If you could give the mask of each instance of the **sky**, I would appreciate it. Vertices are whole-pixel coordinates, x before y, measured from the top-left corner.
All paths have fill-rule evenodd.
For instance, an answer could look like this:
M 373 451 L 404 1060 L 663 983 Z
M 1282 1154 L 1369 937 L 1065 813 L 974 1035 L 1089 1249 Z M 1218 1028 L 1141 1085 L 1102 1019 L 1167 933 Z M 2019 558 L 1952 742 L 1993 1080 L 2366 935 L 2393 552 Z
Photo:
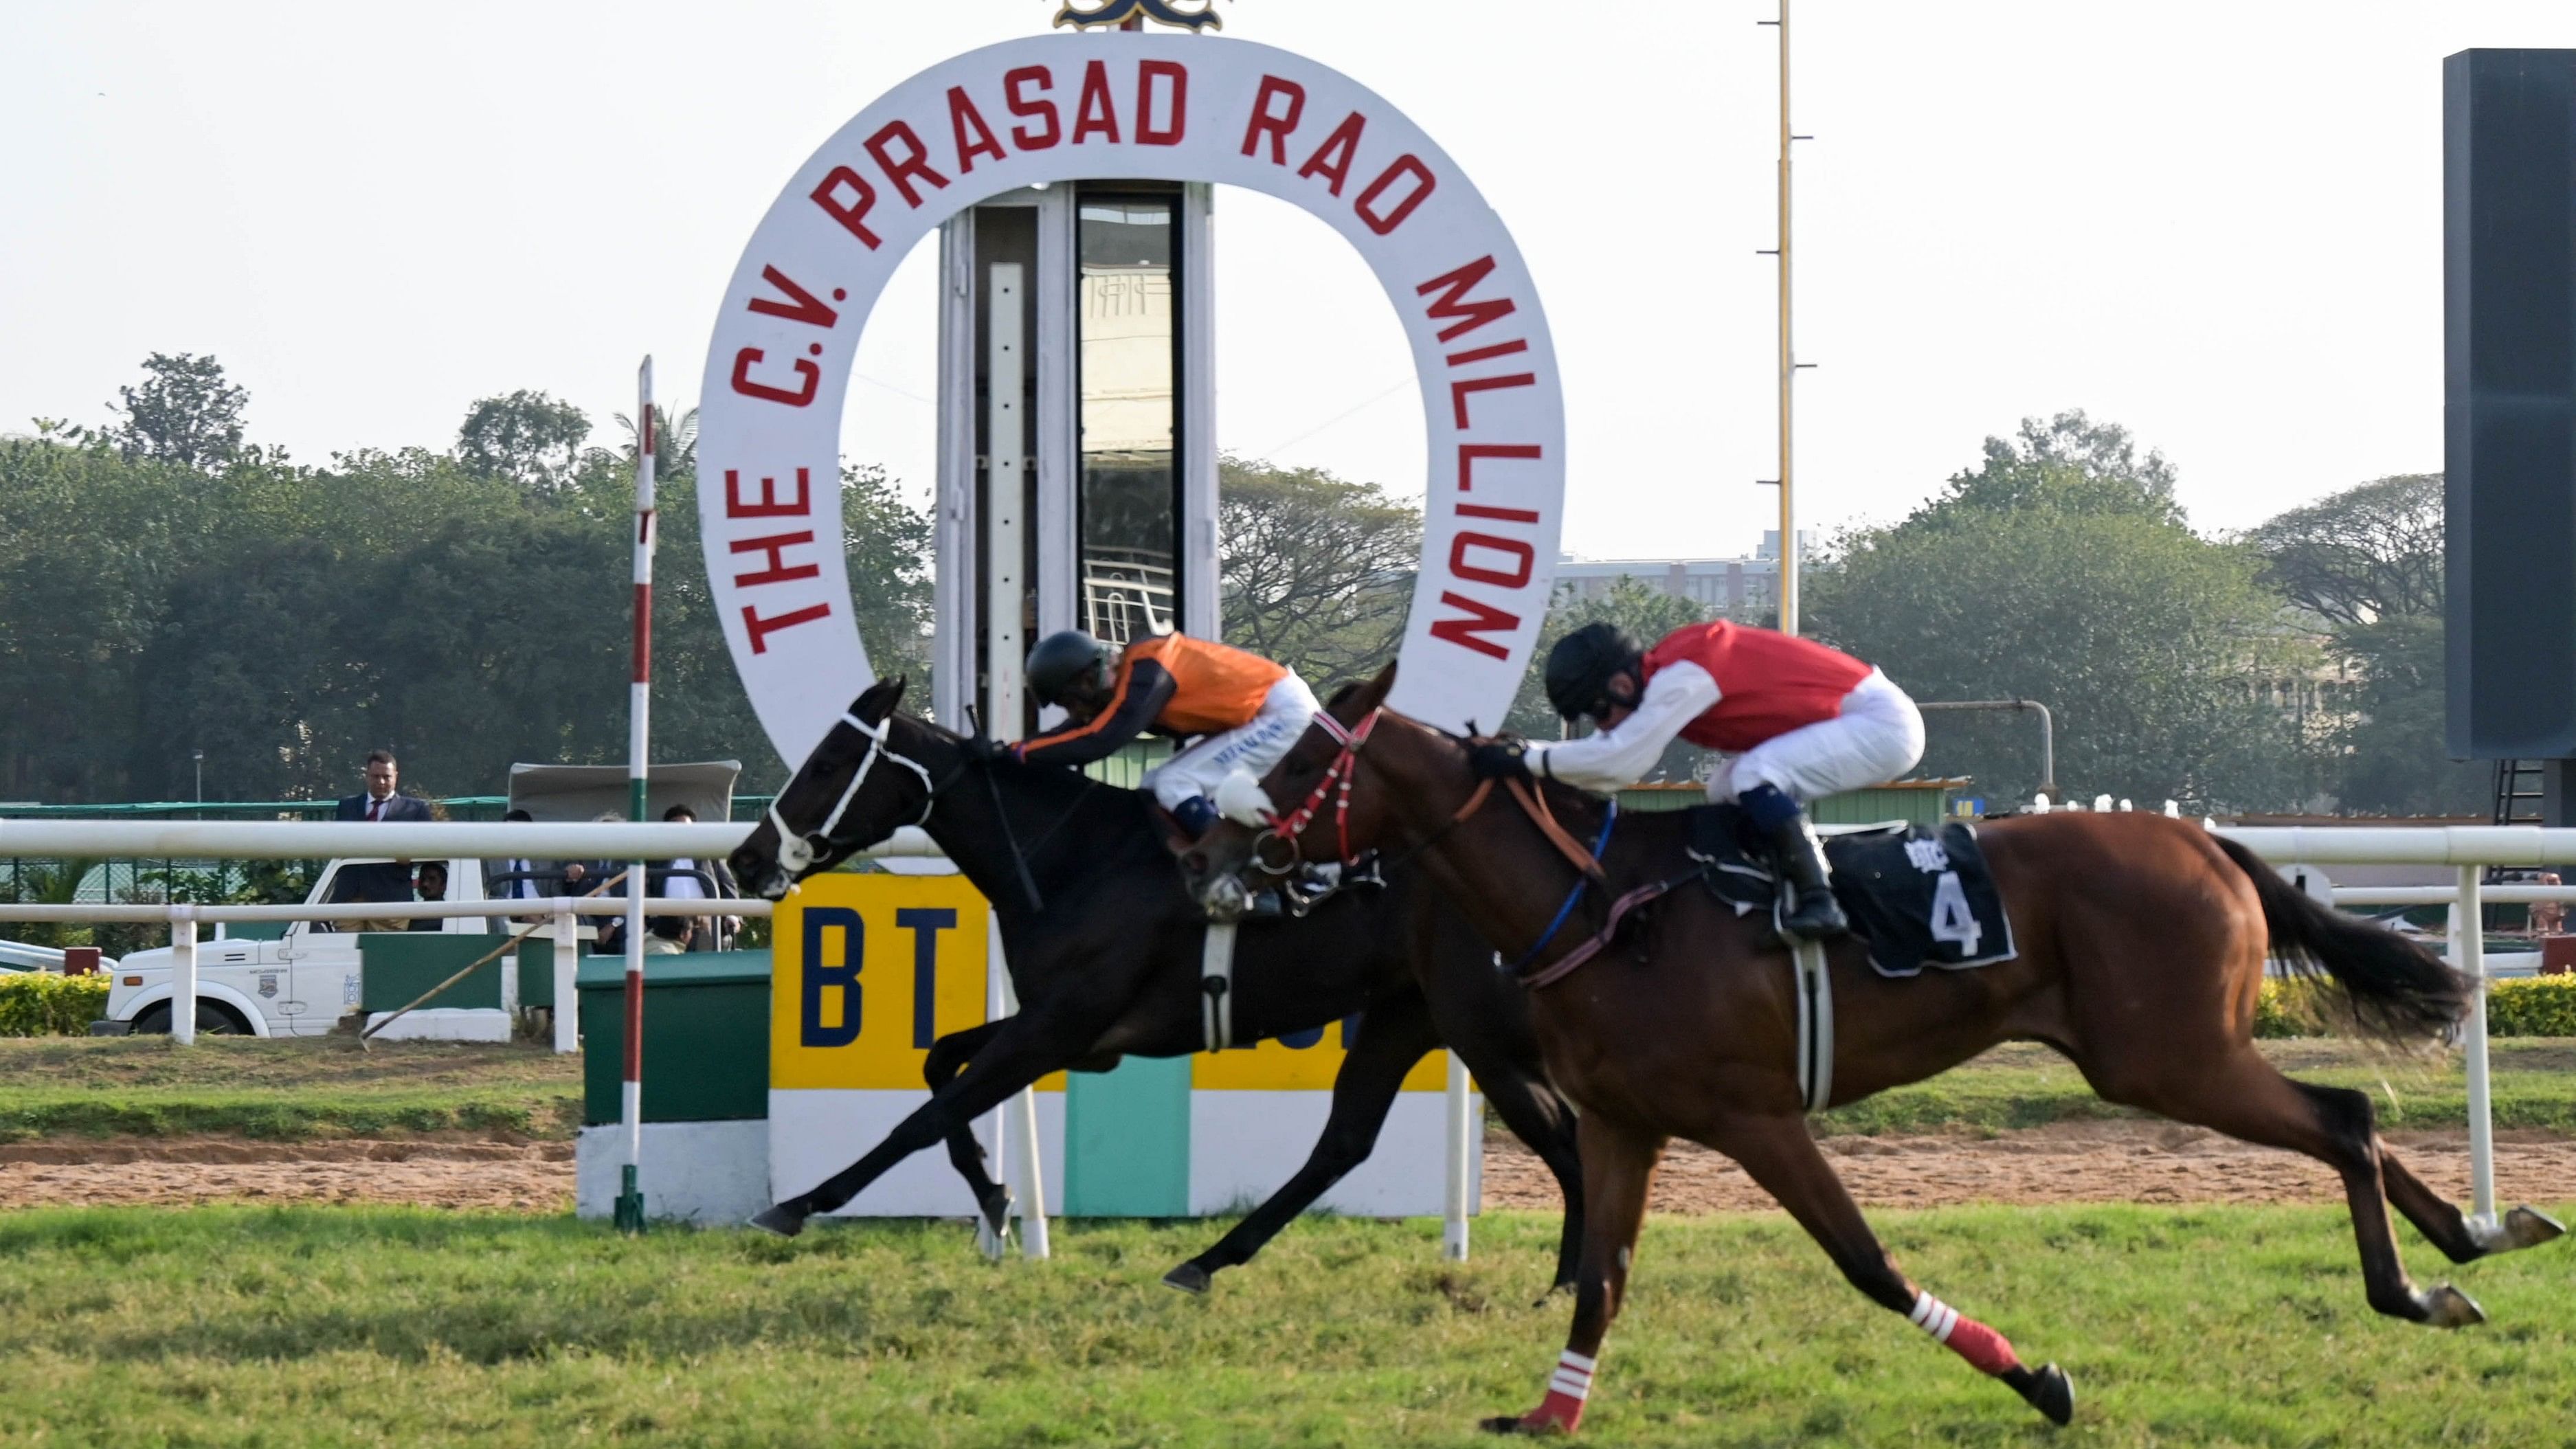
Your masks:
M 527 387 L 582 406 L 612 443 L 639 357 L 654 354 L 667 401 L 688 405 L 727 276 L 777 189 L 831 132 L 901 78 L 966 48 L 1046 30 L 1056 0 L 449 3 L 436 7 L 8 1 L 0 32 L 0 432 L 45 416 L 95 424 L 150 351 L 212 353 L 250 393 L 250 436 L 310 463 L 351 447 L 448 446 L 473 399 Z M 2469 46 L 2576 47 L 2576 4 L 2509 1 L 2105 4 L 1800 0 L 1794 18 L 1796 208 L 1799 505 L 1803 527 L 1897 519 L 2024 417 L 2079 407 L 2172 459 L 2194 524 L 2227 531 L 2368 478 L 2441 467 L 2441 57 Z M 1439 140 L 1511 227 L 1548 309 L 1568 396 L 1568 549 L 1599 558 L 1746 554 L 1776 518 L 1775 263 L 1779 63 L 1774 0 L 1619 6 L 1526 0 L 1218 0 L 1227 34 L 1305 53 L 1378 90 Z M 1421 493 L 1421 409 L 1396 318 L 1355 252 L 1285 203 L 1225 189 L 1216 206 L 1219 447 Z M 933 297 L 927 248 L 912 257 L 867 324 L 843 444 L 926 497 L 933 464 Z

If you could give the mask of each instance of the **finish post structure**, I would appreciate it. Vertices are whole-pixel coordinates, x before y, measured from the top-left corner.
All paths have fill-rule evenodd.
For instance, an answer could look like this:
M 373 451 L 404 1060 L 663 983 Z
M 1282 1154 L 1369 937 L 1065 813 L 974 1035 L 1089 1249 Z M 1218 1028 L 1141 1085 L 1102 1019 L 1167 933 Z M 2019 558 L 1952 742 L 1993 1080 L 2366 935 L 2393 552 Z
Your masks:
M 1799 567 L 1793 473 L 1794 435 L 1793 393 L 1796 369 L 1792 330 L 1792 142 L 1804 138 L 1793 135 L 1791 122 L 1790 19 L 1791 0 L 1779 0 L 1779 19 L 1757 23 L 1778 27 L 1780 77 L 1777 224 L 1778 308 L 1778 475 L 1775 481 L 1779 491 L 1777 628 L 1794 636 L 1800 629 Z
M 648 355 L 639 369 L 635 506 L 633 671 L 630 713 L 630 819 L 640 823 L 649 820 L 649 726 L 653 550 L 655 541 L 655 477 L 657 430 L 653 407 L 652 362 Z M 625 922 L 624 1049 L 621 1108 L 626 1150 L 613 1220 L 620 1231 L 639 1234 L 645 1227 L 644 1199 L 640 1189 L 644 907 L 647 890 L 647 863 L 639 858 L 629 863 Z
M 2452 964 L 2470 978 L 2473 996 L 2462 1029 L 2465 1054 L 2468 1123 L 2472 1164 L 2472 1226 L 2482 1232 L 2493 1231 L 2498 1221 L 2495 1198 L 2487 1011 L 2488 982 L 2484 959 L 2482 886 L 2485 872 L 2482 866 L 2466 865 L 2459 868 L 2457 897 L 2451 908 Z

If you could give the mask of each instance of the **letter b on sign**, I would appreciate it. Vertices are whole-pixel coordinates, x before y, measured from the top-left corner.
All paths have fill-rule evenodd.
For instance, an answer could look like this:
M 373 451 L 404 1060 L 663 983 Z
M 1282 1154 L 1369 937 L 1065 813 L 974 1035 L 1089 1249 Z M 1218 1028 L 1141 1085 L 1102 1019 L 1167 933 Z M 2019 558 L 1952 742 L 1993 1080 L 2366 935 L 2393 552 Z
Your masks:
M 800 998 L 800 1043 L 807 1047 L 834 1048 L 848 1045 L 858 1039 L 862 1021 L 859 977 L 863 962 L 864 924 L 858 911 L 843 907 L 811 907 L 802 912 L 801 937 L 803 967 Z M 827 965 L 827 943 L 837 933 L 841 965 Z M 827 1005 L 833 1021 L 826 1023 Z

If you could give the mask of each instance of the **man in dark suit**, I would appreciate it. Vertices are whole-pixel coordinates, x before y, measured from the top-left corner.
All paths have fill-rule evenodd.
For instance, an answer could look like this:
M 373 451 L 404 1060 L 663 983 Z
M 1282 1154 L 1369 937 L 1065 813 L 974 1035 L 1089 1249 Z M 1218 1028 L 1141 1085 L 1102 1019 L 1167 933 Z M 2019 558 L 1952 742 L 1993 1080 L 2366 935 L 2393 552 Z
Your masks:
M 338 800 L 334 818 L 338 821 L 428 822 L 432 817 L 426 800 L 397 793 L 398 766 L 391 752 L 379 748 L 368 755 L 365 766 L 365 792 Z M 411 872 L 405 861 L 384 864 L 343 866 L 333 895 L 345 901 L 411 901 Z

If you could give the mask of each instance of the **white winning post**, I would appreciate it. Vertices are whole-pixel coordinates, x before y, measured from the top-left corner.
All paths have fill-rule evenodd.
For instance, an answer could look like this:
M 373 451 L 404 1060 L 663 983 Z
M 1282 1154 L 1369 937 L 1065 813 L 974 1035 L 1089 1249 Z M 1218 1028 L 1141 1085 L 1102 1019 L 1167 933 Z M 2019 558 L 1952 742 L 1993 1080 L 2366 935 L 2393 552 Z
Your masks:
M 655 533 L 655 470 L 657 439 L 653 405 L 652 362 L 648 355 L 638 371 L 638 393 L 634 560 L 634 636 L 630 726 L 630 819 L 641 824 L 649 819 L 649 740 L 652 574 Z M 625 933 L 624 1060 L 621 1109 L 626 1151 L 614 1221 L 623 1232 L 641 1232 L 646 1221 L 640 1183 L 642 1127 L 640 1066 L 643 1005 L 644 902 L 647 892 L 647 862 L 639 857 L 629 863 Z
M 1469 1257 L 1469 1187 L 1472 1174 L 1473 1120 L 1468 1069 L 1455 1050 L 1446 1053 L 1445 1127 L 1446 1131 L 1443 1256 L 1461 1262 Z
M 2460 866 L 2458 896 L 2450 911 L 2453 964 L 2470 977 L 2472 993 L 2468 1014 L 2462 1026 L 2465 1055 L 2468 1122 L 2472 1163 L 2472 1226 L 2481 1231 L 2491 1231 L 2497 1223 L 2495 1200 L 2487 1027 L 2487 978 L 2483 954 L 2482 866 Z
M 172 1040 L 179 1045 L 192 1045 L 195 1039 L 195 1021 L 198 977 L 196 955 L 198 924 L 192 909 L 184 904 L 170 906 L 173 992 L 170 1005 Z

